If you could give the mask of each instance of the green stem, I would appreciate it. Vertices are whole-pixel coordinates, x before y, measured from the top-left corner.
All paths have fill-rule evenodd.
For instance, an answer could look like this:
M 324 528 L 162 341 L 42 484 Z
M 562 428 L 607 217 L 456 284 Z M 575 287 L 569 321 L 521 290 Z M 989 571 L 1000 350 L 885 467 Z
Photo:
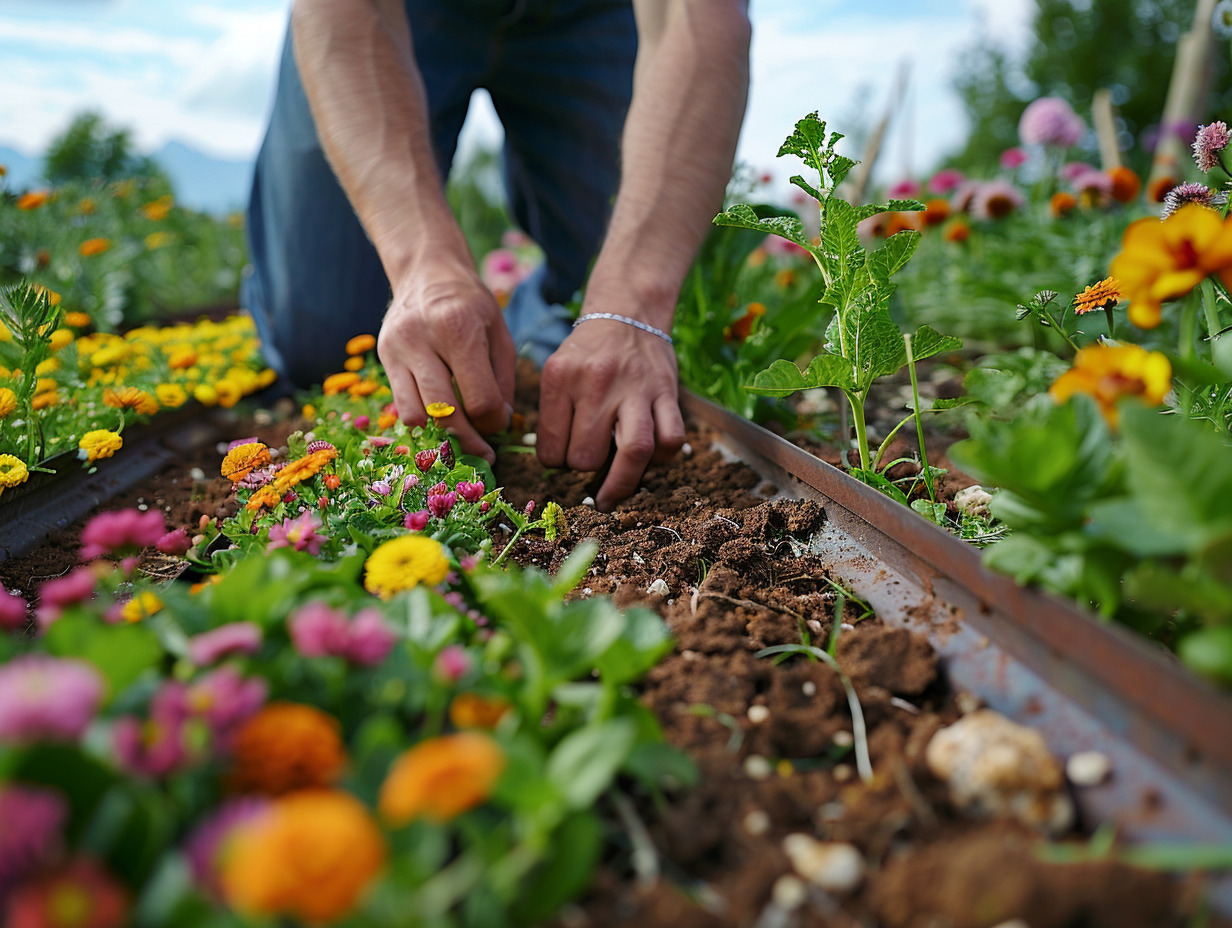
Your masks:
M 905 342 L 908 366 L 913 398 L 913 416 L 916 426 L 917 438 L 925 484 L 931 501 L 936 502 L 932 477 L 927 457 L 920 407 L 920 399 L 916 367 L 913 352 L 911 335 L 906 335 Z
M 870 467 L 870 458 L 868 438 L 866 429 L 864 409 L 862 396 L 858 397 L 852 393 L 845 391 L 852 412 L 859 452 L 861 469 L 867 471 Z
M 1214 288 L 1211 278 L 1208 277 L 1201 282 L 1201 296 L 1207 331 L 1208 340 L 1212 341 L 1221 330 L 1218 315 L 1218 308 L 1216 304 Z
M 1115 338 L 1114 333 L 1114 316 L 1112 306 L 1105 306 L 1104 311 L 1108 325 L 1108 335 L 1109 339 Z
M 492 562 L 492 566 L 496 567 L 500 565 L 507 555 L 517 542 L 525 531 L 525 526 L 517 529 L 515 533 L 506 546 L 502 550 L 499 556 Z
M 1196 292 L 1190 294 L 1182 303 L 1178 332 L 1178 356 L 1183 359 L 1191 361 L 1195 359 L 1195 352 L 1194 343 L 1196 332 L 1197 314 L 1200 295 Z

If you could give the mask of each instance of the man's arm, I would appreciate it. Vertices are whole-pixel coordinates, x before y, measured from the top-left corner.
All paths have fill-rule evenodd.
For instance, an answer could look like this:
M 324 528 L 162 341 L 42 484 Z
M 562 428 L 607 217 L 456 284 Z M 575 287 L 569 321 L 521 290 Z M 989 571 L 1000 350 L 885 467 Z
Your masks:
M 583 313 L 609 312 L 632 317 L 668 332 L 682 281 L 723 200 L 747 99 L 750 32 L 746 0 L 633 0 L 640 33 L 634 91 L 622 141 L 622 178 L 609 230 L 587 286 Z M 537 448 L 544 465 L 596 470 L 606 461 L 614 432 L 617 451 L 596 503 L 605 509 L 632 493 L 654 453 L 671 455 L 683 444 L 684 430 L 678 403 L 677 366 L 673 349 L 659 338 L 617 321 L 595 320 L 579 326 L 544 366 Z
M 491 449 L 478 433 L 498 430 L 507 424 L 513 393 L 514 347 L 496 301 L 478 277 L 467 244 L 449 208 L 432 150 L 426 94 L 416 63 L 403 0 L 296 0 L 292 13 L 292 34 L 296 61 L 324 151 L 380 257 L 391 284 L 393 298 L 378 337 L 378 353 L 388 375 L 399 412 L 408 423 L 423 424 L 426 403 L 453 402 L 455 379 L 466 416 L 455 415 L 449 423 L 466 451 L 492 458 Z

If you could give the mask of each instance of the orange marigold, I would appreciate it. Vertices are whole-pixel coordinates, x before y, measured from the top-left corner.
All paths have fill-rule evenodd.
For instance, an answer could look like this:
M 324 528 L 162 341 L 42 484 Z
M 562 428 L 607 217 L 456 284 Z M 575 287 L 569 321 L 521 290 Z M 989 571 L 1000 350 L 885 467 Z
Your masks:
M 372 395 L 380 388 L 380 384 L 372 380 L 361 380 L 349 387 L 347 392 L 351 395 L 357 397 L 364 397 Z
M 361 380 L 360 376 L 354 372 L 345 371 L 331 375 L 325 378 L 322 388 L 325 395 L 336 395 L 348 389 Z
M 273 702 L 266 706 L 242 726 L 235 738 L 228 784 L 234 792 L 280 795 L 293 790 L 328 786 L 337 781 L 345 768 L 347 757 L 341 737 L 341 727 L 337 719 L 311 706 L 289 702 Z
M 397 423 L 398 419 L 397 415 L 390 413 L 384 413 L 377 420 L 378 429 L 383 431 L 391 428 Z
M 94 256 L 105 252 L 110 249 L 111 245 L 110 241 L 106 238 L 99 237 L 89 239 L 82 242 L 78 249 L 80 255 L 84 257 Z
M 258 489 L 249 499 L 246 505 L 246 510 L 255 512 L 263 508 L 273 508 L 281 499 L 283 493 L 271 484 L 267 485 Z
M 221 475 L 234 483 L 238 483 L 249 475 L 254 470 L 270 463 L 271 455 L 267 446 L 260 442 L 249 442 L 231 449 L 226 455 L 221 465 Z
M 887 220 L 884 235 L 889 237 L 902 231 L 917 231 L 922 228 L 923 220 L 918 212 L 910 211 L 895 211 L 887 214 Z
M 943 224 L 950 216 L 950 205 L 948 200 L 944 198 L 935 198 L 927 201 L 925 209 L 922 215 L 924 226 L 930 227 Z
M 341 919 L 357 905 L 363 894 L 384 867 L 387 855 L 386 842 L 368 810 L 351 794 L 330 790 L 309 790 L 276 799 L 268 809 L 234 829 L 225 848 L 221 871 L 221 885 L 228 904 L 243 914 L 280 915 L 312 925 L 324 925 Z
M 158 411 L 159 405 L 155 397 L 148 393 L 135 387 L 123 387 L 119 389 L 105 388 L 102 401 L 109 407 L 120 409 L 130 409 L 139 414 L 146 415 L 152 415 Z
M 1058 191 L 1051 197 L 1050 204 L 1050 209 L 1051 213 L 1054 218 L 1061 218 L 1067 216 L 1072 213 L 1077 206 L 1077 200 L 1072 194 L 1066 191 Z
M 766 307 L 761 302 L 750 302 L 744 314 L 723 331 L 727 341 L 742 342 L 748 338 L 751 333 L 756 320 L 765 315 Z
M 89 327 L 92 322 L 90 315 L 86 313 L 78 311 L 71 311 L 64 314 L 64 321 L 66 325 L 75 328 L 82 328 Z
M 39 410 L 52 407 L 58 405 L 59 401 L 59 397 L 57 392 L 52 391 L 50 392 L 36 393 L 31 400 L 31 407 L 35 410 Z
M 350 339 L 346 344 L 345 350 L 347 354 L 352 356 L 361 355 L 366 352 L 372 350 L 376 345 L 376 340 L 374 336 L 370 334 L 361 334 Z
M 1087 287 L 1074 298 L 1074 312 L 1080 315 L 1100 309 L 1105 309 L 1117 304 L 1122 297 L 1118 281 L 1113 277 L 1109 277 L 1097 283 Z
M 277 475 L 272 485 L 280 495 L 288 490 L 313 477 L 323 468 L 337 457 L 338 451 L 334 446 L 309 453 L 298 459 L 287 464 Z
M 1108 175 L 1112 181 L 1112 187 L 1111 194 L 1114 200 L 1123 204 L 1128 204 L 1137 198 L 1142 188 L 1142 181 L 1133 170 L 1124 166 L 1119 166 L 1107 171 Z
M 352 357 L 348 357 L 344 363 L 344 370 L 352 372 L 358 372 L 364 367 L 365 363 L 364 358 L 357 356 Z
M 967 241 L 970 235 L 970 225 L 965 220 L 957 219 L 946 225 L 943 234 L 945 241 L 953 243 L 961 243 Z
M 1172 373 L 1170 362 L 1162 353 L 1148 351 L 1136 345 L 1117 345 L 1093 344 L 1079 350 L 1074 360 L 1074 366 L 1059 377 L 1048 392 L 1056 402 L 1063 403 L 1078 393 L 1086 393 L 1095 399 L 1108 423 L 1115 429 L 1119 421 L 1118 401 L 1131 396 L 1152 406 L 1160 405 L 1171 389 Z
M 489 797 L 506 763 L 504 752 L 492 738 L 479 732 L 463 732 L 424 741 L 405 752 L 396 759 L 380 790 L 378 805 L 382 816 L 393 825 L 400 826 L 422 817 L 441 822 L 448 822 L 464 812 L 481 804 Z
M 47 202 L 50 196 L 50 192 L 46 190 L 41 190 L 37 191 L 30 191 L 21 195 L 17 201 L 17 208 L 21 210 L 33 210 L 41 207 Z
M 498 697 L 487 697 L 473 692 L 465 692 L 458 695 L 450 704 L 449 713 L 450 720 L 454 727 L 461 729 L 474 728 L 493 729 L 511 708 L 508 702 Z

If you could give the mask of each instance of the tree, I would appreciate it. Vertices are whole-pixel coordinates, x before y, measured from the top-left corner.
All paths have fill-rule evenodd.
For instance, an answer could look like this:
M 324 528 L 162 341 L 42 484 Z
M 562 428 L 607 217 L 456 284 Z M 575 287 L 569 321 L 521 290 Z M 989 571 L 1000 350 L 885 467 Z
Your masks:
M 162 179 L 164 174 L 149 158 L 135 154 L 128 130 L 112 128 L 105 123 L 102 116 L 95 112 L 85 112 L 76 116 L 66 130 L 51 142 L 44 160 L 44 176 L 50 183 L 57 185 L 72 181 L 112 181 L 132 177 L 152 177 Z

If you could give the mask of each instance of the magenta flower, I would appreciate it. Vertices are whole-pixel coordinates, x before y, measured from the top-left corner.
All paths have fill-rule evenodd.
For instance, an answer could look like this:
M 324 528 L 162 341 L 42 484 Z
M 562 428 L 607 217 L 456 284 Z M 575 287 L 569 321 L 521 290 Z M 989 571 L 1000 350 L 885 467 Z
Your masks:
M 0 583 L 0 630 L 7 631 L 18 631 L 26 626 L 28 618 L 28 605 L 25 599 L 4 589 Z
M 59 792 L 42 788 L 14 785 L 0 785 L 0 821 L 5 824 L 0 830 L 0 908 L 10 892 L 25 879 L 53 862 L 63 849 L 63 831 L 68 815 L 66 802 Z
M 462 570 L 466 572 L 474 570 L 482 561 L 482 553 L 478 554 L 469 554 L 462 556 L 459 560 L 459 565 Z
M 314 556 L 318 555 L 328 537 L 316 532 L 321 524 L 314 512 L 306 512 L 293 519 L 287 518 L 279 525 L 270 528 L 267 550 L 287 547 L 291 547 L 298 551 L 305 551 Z
M 440 651 L 435 658 L 432 669 L 433 675 L 437 680 L 449 684 L 454 684 L 464 677 L 471 669 L 472 663 L 470 655 L 459 645 L 449 645 Z
M 993 180 L 981 185 L 972 203 L 972 214 L 978 218 L 985 220 L 1004 218 L 1024 204 L 1024 197 L 1012 184 L 1001 180 Z
M 429 495 L 427 498 L 427 505 L 429 510 L 433 516 L 443 519 L 447 516 L 457 502 L 458 494 L 451 491 L 437 495 Z
M 533 499 L 527 502 L 523 511 L 524 515 L 528 518 L 532 516 L 536 505 Z
M 406 515 L 404 522 L 405 527 L 411 531 L 423 531 L 429 523 L 432 514 L 426 510 L 420 510 Z
M 244 796 L 229 799 L 193 830 L 185 842 L 184 849 L 194 886 L 204 895 L 216 901 L 222 901 L 222 892 L 220 877 L 221 867 L 229 840 L 237 827 L 252 820 L 266 811 L 270 801 L 261 797 Z
M 461 481 L 457 485 L 456 489 L 461 498 L 467 502 L 473 504 L 479 502 L 485 491 L 484 483 L 480 482 Z
M 370 417 L 366 415 L 360 415 L 355 417 L 352 424 L 358 430 L 363 431 L 368 429 L 371 423 Z
M 185 743 L 183 719 L 175 716 L 153 717 L 144 721 L 135 716 L 127 715 L 116 720 L 112 730 L 112 741 L 118 765 L 127 773 L 151 779 L 162 779 L 182 769 L 188 764 L 189 756 Z
M 193 545 L 186 529 L 182 526 L 165 534 L 155 543 L 156 549 L 162 553 L 174 556 L 183 556 Z
M 1025 150 L 1019 147 L 1012 147 L 1002 152 L 999 159 L 1000 167 L 1005 170 L 1015 170 L 1025 164 L 1028 159 L 1028 156 Z
M 442 443 L 439 449 L 439 459 L 446 469 L 450 470 L 454 467 L 455 461 L 453 446 L 447 438 Z
M 1067 182 L 1072 183 L 1081 177 L 1091 172 L 1098 172 L 1098 169 L 1089 163 L 1076 161 L 1074 162 L 1068 162 L 1062 166 L 1058 172 L 1058 176 Z
M 426 492 L 429 497 L 438 495 L 442 495 L 450 491 L 449 486 L 444 481 L 440 481 L 428 488 Z
M 417 474 L 412 473 L 412 474 L 407 475 L 403 484 L 403 493 L 404 493 L 415 487 L 420 483 L 420 479 Z
M 138 549 L 153 545 L 167 532 L 164 516 L 156 510 L 142 511 L 135 509 L 127 509 L 100 513 L 87 524 L 81 535 L 83 544 L 80 554 L 81 560 L 91 560 L 106 554 L 118 553 L 129 554 Z
M 928 183 L 928 191 L 939 196 L 945 196 L 951 193 L 965 180 L 965 176 L 961 171 L 951 168 L 946 168 L 935 173 Z
M 308 454 L 335 449 L 335 445 L 328 441 L 324 440 L 315 440 L 307 444 L 305 451 Z
M 131 924 L 129 913 L 131 905 L 128 892 L 98 861 L 82 854 L 48 871 L 36 874 L 16 888 L 8 900 L 5 925 L 14 928 L 64 928 L 71 925 L 77 928 L 119 928 Z
M 212 734 L 215 745 L 222 750 L 228 750 L 235 732 L 264 705 L 268 692 L 267 684 L 260 678 L 244 678 L 234 665 L 225 665 L 189 684 L 183 693 L 183 707 L 194 717 L 204 721 Z M 176 697 L 171 693 L 172 703 Z
M 1029 104 L 1023 113 L 1018 126 L 1020 140 L 1025 145 L 1038 145 L 1068 148 L 1076 144 L 1082 136 L 1086 126 L 1067 101 L 1058 97 L 1041 97 Z
M 264 486 L 271 481 L 281 467 L 286 465 L 274 466 L 271 465 L 253 470 L 236 485 L 242 488 L 249 489 L 257 489 Z
M 352 663 L 361 666 L 370 667 L 378 665 L 384 661 L 397 642 L 398 636 L 386 623 L 381 612 L 374 608 L 367 608 L 356 614 L 348 629 L 349 638 L 344 656 Z
M 371 436 L 368 440 L 371 446 L 377 448 L 382 448 L 393 444 L 393 439 L 386 436 Z
M 191 637 L 188 642 L 188 656 L 191 662 L 200 668 L 216 662 L 226 656 L 237 654 L 249 655 L 257 653 L 262 643 L 262 632 L 259 626 L 250 622 L 233 622 Z
M 251 436 L 253 437 L 242 438 L 234 440 L 228 443 L 227 448 L 227 453 L 246 444 L 257 443 L 260 439 L 256 436 Z
M 422 472 L 427 472 L 435 463 L 438 457 L 438 449 L 428 449 L 417 452 L 414 456 L 414 461 L 418 470 Z
M 379 480 L 374 482 L 368 487 L 371 494 L 382 497 L 388 497 L 392 491 L 392 488 L 387 480 Z
M 1189 203 L 1195 203 L 1201 206 L 1212 209 L 1222 205 L 1224 201 L 1224 196 L 1200 183 L 1194 182 L 1187 182 L 1172 188 L 1164 198 L 1161 214 L 1161 218 L 1167 218 L 1183 206 Z
M 288 629 L 293 644 L 298 652 L 306 657 L 340 656 L 345 653 L 349 638 L 347 616 L 321 601 L 313 601 L 300 608 L 288 620 Z
M 1194 138 L 1192 149 L 1195 161 L 1200 170 L 1205 173 L 1210 171 L 1220 164 L 1220 153 L 1226 149 L 1232 139 L 1228 126 L 1223 121 L 1217 121 L 1200 127 Z
M 891 199 L 899 199 L 914 198 L 920 195 L 922 188 L 919 182 L 913 179 L 904 179 L 896 183 L 889 188 L 886 195 Z
M 766 236 L 759 247 L 768 255 L 793 258 L 798 257 L 808 257 L 809 253 L 805 248 L 779 236 L 770 234 Z
M 60 740 L 77 741 L 94 718 L 104 690 L 103 678 L 93 666 L 85 661 L 55 658 L 40 654 L 29 654 L 14 659 L 0 667 L 0 743 L 24 744 L 40 740 Z

